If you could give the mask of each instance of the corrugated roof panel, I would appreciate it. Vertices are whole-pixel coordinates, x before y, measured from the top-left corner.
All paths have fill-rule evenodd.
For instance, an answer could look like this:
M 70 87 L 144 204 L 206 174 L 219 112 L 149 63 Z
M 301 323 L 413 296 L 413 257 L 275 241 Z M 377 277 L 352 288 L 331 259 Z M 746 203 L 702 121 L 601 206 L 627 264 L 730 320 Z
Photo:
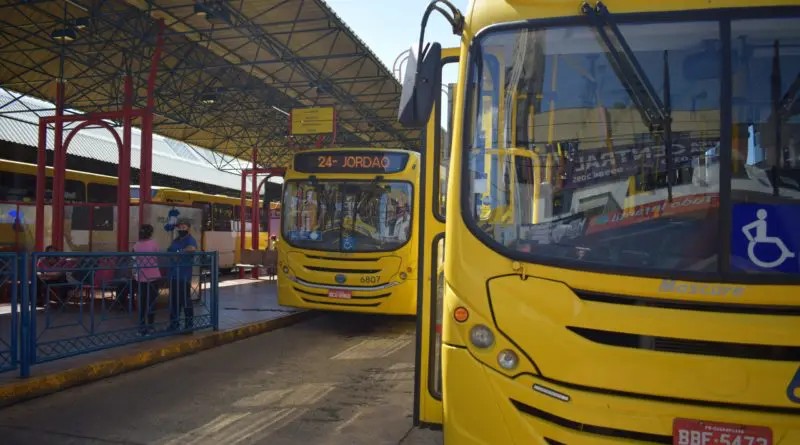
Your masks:
M 175 177 L 238 190 L 241 185 L 241 176 L 237 173 L 225 172 L 214 167 L 207 159 L 221 158 L 226 162 L 230 162 L 233 167 L 249 168 L 251 164 L 237 158 L 217 153 L 212 154 L 210 150 L 153 134 L 153 172 Z M 38 126 L 39 116 L 52 115 L 52 111 L 34 112 L 29 109 L 52 109 L 53 104 L 27 96 L 15 101 L 15 96 L 0 87 L 0 139 L 32 147 L 38 147 Z M 88 128 L 80 131 L 72 140 L 68 149 L 69 154 L 114 164 L 119 163 L 118 148 L 114 138 L 105 128 Z M 138 128 L 133 128 L 131 162 L 132 168 L 139 168 L 141 132 Z M 47 129 L 47 150 L 54 150 L 54 129 Z M 116 132 L 122 139 L 122 128 L 116 128 Z M 15 113 L 4 114 L 10 110 Z
M 0 138 L 7 141 L 25 145 L 30 145 L 30 141 L 33 140 L 38 141 L 38 130 L 29 124 L 20 122 L 7 118 L 2 118 L 0 121 Z

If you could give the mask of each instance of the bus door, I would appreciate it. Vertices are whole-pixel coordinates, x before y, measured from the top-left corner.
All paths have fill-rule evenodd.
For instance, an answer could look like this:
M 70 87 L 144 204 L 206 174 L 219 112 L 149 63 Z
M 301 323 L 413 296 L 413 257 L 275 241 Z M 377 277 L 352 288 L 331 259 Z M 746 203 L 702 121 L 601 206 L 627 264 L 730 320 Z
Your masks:
M 441 333 L 444 285 L 444 258 L 445 214 L 448 171 L 450 167 L 450 152 L 453 129 L 452 114 L 458 71 L 458 48 L 442 48 L 442 93 L 434 108 L 425 131 L 425 145 L 422 151 L 423 165 L 421 189 L 422 201 L 418 212 L 420 220 L 419 273 L 415 394 L 414 421 L 416 425 L 441 425 L 443 420 L 441 362 Z

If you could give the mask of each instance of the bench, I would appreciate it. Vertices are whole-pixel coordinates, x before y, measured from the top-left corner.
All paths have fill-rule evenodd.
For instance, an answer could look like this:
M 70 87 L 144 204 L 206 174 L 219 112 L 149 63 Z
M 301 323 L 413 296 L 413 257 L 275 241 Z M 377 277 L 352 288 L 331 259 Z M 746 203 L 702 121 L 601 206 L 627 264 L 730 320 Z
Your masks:
M 277 251 L 245 250 L 241 254 L 241 263 L 236 264 L 235 266 L 240 269 L 251 268 L 264 268 L 268 277 L 272 277 L 277 275 Z

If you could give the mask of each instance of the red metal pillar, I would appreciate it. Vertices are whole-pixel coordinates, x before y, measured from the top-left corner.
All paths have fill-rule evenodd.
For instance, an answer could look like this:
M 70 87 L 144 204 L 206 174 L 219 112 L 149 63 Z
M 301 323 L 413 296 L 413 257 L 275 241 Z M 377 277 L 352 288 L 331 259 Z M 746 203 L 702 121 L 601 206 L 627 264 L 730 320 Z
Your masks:
M 241 259 L 246 246 L 245 237 L 246 233 L 245 226 L 245 217 L 246 195 L 246 188 L 247 170 L 242 170 L 241 187 L 241 191 L 239 212 L 239 216 L 240 254 L 240 263 L 242 263 Z M 243 279 L 245 276 L 244 268 L 239 267 L 239 278 Z
M 129 244 L 130 206 L 130 176 L 132 129 L 133 82 L 132 77 L 129 73 L 125 78 L 124 91 L 123 118 L 123 142 L 119 149 L 118 182 L 117 208 L 118 206 L 117 221 L 118 234 L 117 241 L 117 250 L 121 252 L 127 252 Z
M 142 118 L 141 150 L 140 155 L 140 183 L 139 218 L 140 222 L 144 222 L 144 209 L 151 201 L 152 169 L 152 143 L 153 117 L 155 106 L 154 92 L 157 75 L 157 70 L 161 55 L 163 44 L 163 34 L 165 27 L 164 19 L 160 19 L 158 24 L 159 28 L 155 50 L 152 56 L 147 86 L 147 95 L 145 112 Z
M 57 251 L 63 251 L 64 229 L 65 212 L 64 211 L 64 191 L 66 160 L 66 153 L 63 149 L 63 123 L 64 99 L 64 84 L 62 79 L 57 80 L 56 99 L 54 140 L 54 166 L 52 196 L 52 219 L 53 223 L 52 228 L 52 239 L 51 243 Z
M 251 199 L 252 203 L 251 216 L 251 241 L 252 249 L 254 252 L 259 250 L 259 238 L 258 213 L 259 207 L 258 202 L 259 190 L 257 176 L 258 167 L 257 164 L 257 154 L 258 156 L 257 148 L 253 148 L 252 162 L 253 166 Z M 252 267 L 251 274 L 253 279 L 258 279 L 259 275 L 258 267 Z
M 39 125 L 39 136 L 37 156 L 36 202 L 35 231 L 35 251 L 44 251 L 44 231 L 45 225 L 44 206 L 46 182 L 46 166 L 47 162 L 46 155 L 47 125 L 45 121 L 40 118 Z

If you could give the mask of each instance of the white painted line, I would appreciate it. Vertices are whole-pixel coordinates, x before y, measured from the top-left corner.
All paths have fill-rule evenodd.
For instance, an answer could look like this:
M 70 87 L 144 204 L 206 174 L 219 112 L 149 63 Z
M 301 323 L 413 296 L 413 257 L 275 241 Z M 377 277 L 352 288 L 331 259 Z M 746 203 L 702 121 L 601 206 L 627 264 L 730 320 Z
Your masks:
M 243 412 L 241 413 L 227 413 L 219 416 L 202 426 L 190 431 L 164 443 L 164 445 L 188 445 L 197 443 L 207 437 L 216 433 L 250 414 L 250 412 Z
M 352 416 L 347 420 L 339 425 L 335 428 L 335 433 L 337 434 L 341 434 L 341 431 L 345 428 L 351 424 L 363 414 L 363 412 L 360 408 L 359 410 L 355 412 L 353 416 Z
M 371 359 L 380 358 L 389 356 L 411 343 L 412 338 L 406 336 L 394 338 L 378 338 L 366 339 L 332 357 L 331 360 L 342 360 Z
M 287 407 L 294 407 L 302 405 L 307 405 L 315 403 L 336 388 L 335 384 L 331 383 L 307 383 L 292 387 L 278 390 L 270 389 L 239 400 L 234 402 L 232 406 L 239 408 L 253 408 L 262 407 L 266 408 Z
M 292 391 L 284 398 L 280 401 L 279 406 L 286 407 L 293 407 L 309 405 L 313 405 L 324 397 L 336 388 L 334 384 L 330 383 L 311 383 L 307 384 L 302 384 Z
M 233 407 L 241 408 L 266 407 L 276 404 L 284 397 L 292 391 L 292 388 L 287 389 L 273 390 L 275 389 L 266 390 L 248 397 L 239 400 L 233 403 Z
M 295 412 L 297 408 L 286 408 L 266 414 L 262 413 L 255 413 L 248 416 L 251 420 L 250 424 L 225 436 L 216 438 L 212 441 L 208 442 L 208 445 L 215 445 L 226 444 L 234 445 L 251 438 L 256 435 L 265 435 L 272 432 L 271 427 Z M 279 426 L 285 426 L 284 422 Z

